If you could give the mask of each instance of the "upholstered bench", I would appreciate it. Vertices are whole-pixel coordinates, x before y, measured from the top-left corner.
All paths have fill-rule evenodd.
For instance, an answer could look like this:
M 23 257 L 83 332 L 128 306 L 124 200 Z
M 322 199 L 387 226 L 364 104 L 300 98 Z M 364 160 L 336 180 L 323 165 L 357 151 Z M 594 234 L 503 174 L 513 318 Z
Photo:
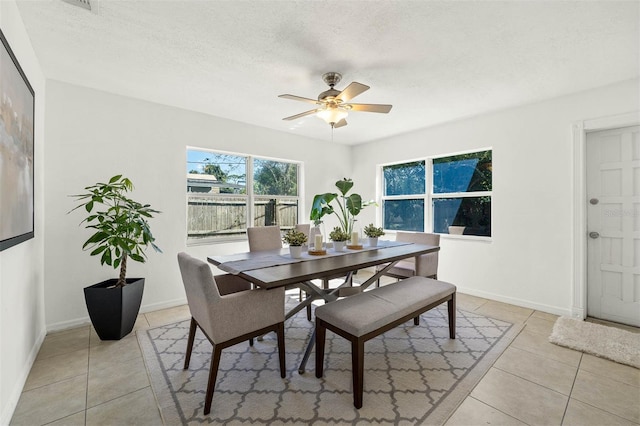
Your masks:
M 449 334 L 451 339 L 455 339 L 455 305 L 456 287 L 448 283 L 418 276 L 414 276 L 390 285 L 368 291 L 318 307 L 315 312 L 316 318 L 316 377 L 321 378 L 323 374 L 324 352 L 326 328 L 350 341 L 352 345 L 352 369 L 354 404 L 355 408 L 362 408 L 363 398 L 364 342 L 371 339 L 412 318 L 415 325 L 419 325 L 419 315 L 447 301 L 448 307 Z

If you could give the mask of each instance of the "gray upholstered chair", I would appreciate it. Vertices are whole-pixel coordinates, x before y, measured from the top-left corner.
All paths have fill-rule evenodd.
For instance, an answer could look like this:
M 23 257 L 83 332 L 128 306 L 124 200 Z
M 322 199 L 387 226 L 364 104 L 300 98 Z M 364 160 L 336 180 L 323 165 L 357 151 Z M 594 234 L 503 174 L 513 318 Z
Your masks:
M 247 232 L 249 245 L 249 251 L 253 252 L 258 251 L 282 249 L 282 238 L 279 226 L 265 226 L 263 227 L 251 227 L 247 228 Z
M 437 279 L 438 261 L 438 252 L 434 252 L 411 258 L 399 261 L 396 265 L 387 271 L 384 275 L 400 279 L 407 278 L 413 276 L 420 276 Z M 409 242 L 428 245 L 439 246 L 440 238 L 440 234 L 435 234 L 419 232 L 406 232 L 398 231 L 396 234 L 396 241 Z M 381 269 L 385 265 L 380 265 L 377 270 Z M 379 279 L 376 284 L 379 286 Z
M 252 252 L 268 250 L 276 250 L 282 248 L 282 238 L 279 226 L 266 226 L 262 227 L 251 227 L 247 228 L 248 241 L 249 245 L 249 251 Z M 311 307 L 310 305 L 306 307 L 308 320 L 311 320 Z M 302 300 L 302 291 L 300 291 L 300 300 Z M 291 287 L 287 287 L 288 290 Z
M 285 378 L 284 307 L 284 288 L 269 290 L 248 290 L 250 283 L 234 275 L 219 275 L 214 277 L 208 264 L 185 253 L 179 253 L 177 257 L 192 319 L 190 326 L 184 369 L 188 369 L 196 330 L 198 326 L 212 344 L 213 349 L 205 400 L 204 415 L 209 414 L 222 350 L 245 340 L 262 335 L 275 330 L 277 337 L 281 377 Z
M 310 229 L 311 229 L 310 224 L 297 224 L 296 223 L 295 228 L 296 231 L 304 233 L 307 237 L 309 237 Z

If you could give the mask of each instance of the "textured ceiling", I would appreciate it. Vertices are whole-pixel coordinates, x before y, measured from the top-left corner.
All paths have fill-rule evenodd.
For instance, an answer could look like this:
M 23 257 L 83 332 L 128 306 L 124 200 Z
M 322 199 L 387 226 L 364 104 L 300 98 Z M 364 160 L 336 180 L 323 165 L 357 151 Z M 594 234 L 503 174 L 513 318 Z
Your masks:
M 338 90 L 354 80 L 372 87 L 353 101 L 363 103 L 387 103 L 395 105 L 389 115 L 352 112 L 347 119 L 350 125 L 333 131 L 336 143 L 356 144 L 454 120 L 638 77 L 640 60 L 640 3 L 636 1 L 504 1 L 188 1 L 91 0 L 91 11 L 57 0 L 16 0 L 24 22 L 46 77 L 319 139 L 331 140 L 331 128 L 314 115 L 289 123 L 281 118 L 308 110 L 311 105 L 276 97 L 285 93 L 314 98 L 327 88 L 320 76 L 330 70 L 344 74 Z

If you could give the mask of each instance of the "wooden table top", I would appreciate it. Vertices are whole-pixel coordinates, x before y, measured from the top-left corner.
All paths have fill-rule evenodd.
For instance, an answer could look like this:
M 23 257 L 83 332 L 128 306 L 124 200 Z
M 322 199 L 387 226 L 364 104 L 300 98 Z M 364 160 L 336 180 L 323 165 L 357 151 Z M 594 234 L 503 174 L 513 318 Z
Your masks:
M 310 260 L 287 264 L 264 267 L 238 272 L 239 276 L 259 286 L 267 289 L 280 287 L 305 281 L 329 277 L 377 265 L 400 260 L 438 251 L 440 247 L 436 246 L 416 244 L 405 244 L 394 246 L 380 247 L 374 250 L 350 250 L 343 255 L 333 256 L 318 256 Z M 224 263 L 245 259 L 257 259 L 262 256 L 270 256 L 281 255 L 281 250 L 272 251 L 239 253 L 234 255 L 216 256 L 208 256 L 208 261 L 224 271 Z

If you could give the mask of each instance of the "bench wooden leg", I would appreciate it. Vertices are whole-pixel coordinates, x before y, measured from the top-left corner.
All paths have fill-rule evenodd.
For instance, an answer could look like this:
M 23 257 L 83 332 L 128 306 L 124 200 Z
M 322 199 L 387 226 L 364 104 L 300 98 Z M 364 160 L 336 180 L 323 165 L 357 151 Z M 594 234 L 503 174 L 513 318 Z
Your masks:
M 363 384 L 364 362 L 364 340 L 361 338 L 352 339 L 352 371 L 353 381 L 354 403 L 354 407 L 358 409 L 362 407 L 363 403 Z
M 315 343 L 316 349 L 316 372 L 315 374 L 317 378 L 321 378 L 323 375 L 324 351 L 326 330 L 321 320 L 317 319 L 316 318 L 316 333 L 315 337 L 316 341 Z
M 454 291 L 451 298 L 447 303 L 448 307 L 448 311 L 449 329 L 451 339 L 455 339 L 456 319 L 456 294 Z

